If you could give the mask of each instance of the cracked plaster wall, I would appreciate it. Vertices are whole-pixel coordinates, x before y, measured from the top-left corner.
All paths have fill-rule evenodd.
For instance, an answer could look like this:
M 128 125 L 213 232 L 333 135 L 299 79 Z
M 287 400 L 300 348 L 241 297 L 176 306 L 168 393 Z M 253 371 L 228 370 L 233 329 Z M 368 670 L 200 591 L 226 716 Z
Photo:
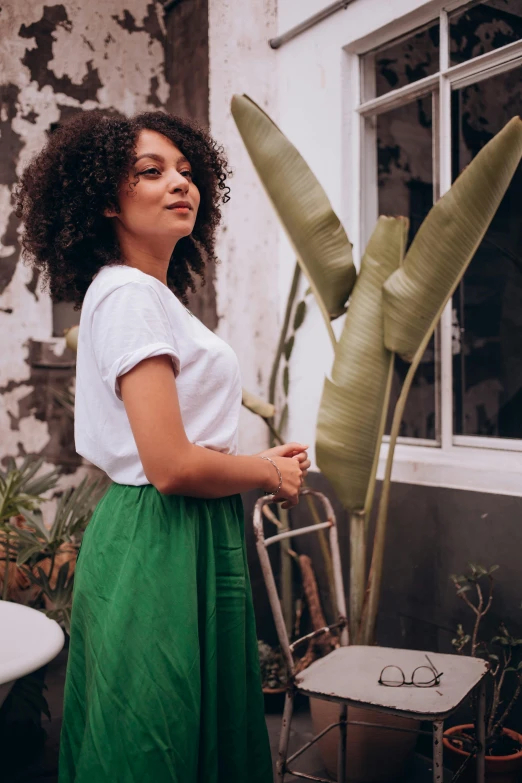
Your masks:
M 40 291 L 38 277 L 20 260 L 17 238 L 19 226 L 10 204 L 12 186 L 31 156 L 40 149 L 50 131 L 74 111 L 98 107 L 126 113 L 160 107 L 183 114 L 192 111 L 204 123 L 206 99 L 211 133 L 225 146 L 233 171 L 231 201 L 223 209 L 224 223 L 217 250 L 222 263 L 216 271 L 215 294 L 210 295 L 211 317 L 199 316 L 232 344 L 240 357 L 244 386 L 266 397 L 271 363 L 277 341 L 286 288 L 278 279 L 281 232 L 229 112 L 232 94 L 246 92 L 277 119 L 277 59 L 266 41 L 277 32 L 277 0 L 249 0 L 237 14 L 237 5 L 227 0 L 208 0 L 208 27 L 206 27 L 206 0 L 198 0 L 192 11 L 198 19 L 186 20 L 188 5 L 174 6 L 166 25 L 160 3 L 141 0 L 118 0 L 96 0 L 88 4 L 72 0 L 54 4 L 30 0 L 19 6 L 3 4 L 0 11 L 0 300 L 0 325 L 4 349 L 0 355 L 0 462 L 29 453 L 44 455 L 49 470 L 56 462 L 64 469 L 59 487 L 75 486 L 88 469 L 74 451 L 72 421 L 52 397 L 51 385 L 64 390 L 74 375 L 73 357 L 66 352 L 64 338 L 53 337 L 53 310 L 49 295 Z M 266 426 L 250 413 L 242 411 L 240 451 L 250 453 L 265 447 Z M 208 72 L 204 72 L 203 52 L 208 45 Z M 198 88 L 207 96 L 193 95 Z M 47 512 L 52 519 L 51 503 Z
M 147 0 L 126 0 L 125 6 L 116 0 L 98 0 L 88 3 L 69 0 L 59 3 L 26 0 L 21 4 L 4 3 L 0 10 L 0 293 L 0 332 L 2 339 L 0 358 L 0 461 L 4 466 L 6 458 L 38 453 L 46 458 L 44 468 L 51 469 L 57 462 L 64 469 L 59 487 L 75 486 L 87 469 L 74 449 L 72 420 L 52 397 L 51 386 L 64 389 L 74 375 L 74 359 L 65 348 L 65 338 L 53 338 L 52 304 L 49 295 L 40 290 L 38 275 L 21 262 L 18 242 L 19 222 L 12 210 L 11 193 L 17 178 L 29 160 L 43 145 L 50 130 L 72 113 L 89 108 L 113 109 L 126 114 L 167 105 L 169 88 L 164 75 L 165 29 L 162 9 L 158 3 Z

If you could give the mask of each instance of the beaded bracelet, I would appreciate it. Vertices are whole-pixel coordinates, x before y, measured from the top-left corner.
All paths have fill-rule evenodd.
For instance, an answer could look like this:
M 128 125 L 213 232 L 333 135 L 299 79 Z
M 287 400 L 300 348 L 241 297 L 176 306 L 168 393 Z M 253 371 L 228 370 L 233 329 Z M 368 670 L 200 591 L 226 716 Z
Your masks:
M 275 491 L 266 491 L 264 495 L 277 495 L 281 489 L 283 481 L 282 475 L 280 470 L 276 464 L 271 458 L 266 456 L 262 456 L 261 458 L 266 460 L 270 462 L 276 469 L 278 474 L 279 480 L 279 485 Z

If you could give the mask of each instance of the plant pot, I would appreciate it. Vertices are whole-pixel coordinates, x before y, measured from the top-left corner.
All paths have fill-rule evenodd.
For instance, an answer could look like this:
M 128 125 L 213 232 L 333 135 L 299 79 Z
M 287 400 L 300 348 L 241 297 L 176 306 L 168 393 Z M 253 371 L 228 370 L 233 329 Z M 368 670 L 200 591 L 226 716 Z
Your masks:
M 504 756 L 486 756 L 485 763 L 485 776 L 487 783 L 518 783 L 522 777 L 522 749 L 516 753 Z M 455 771 L 470 754 L 454 746 L 451 741 L 451 737 L 456 734 L 474 729 L 473 724 L 464 724 L 445 730 L 443 740 L 449 767 Z M 472 761 L 461 779 L 463 783 L 475 781 L 475 762 Z M 522 744 L 522 735 L 512 730 L 504 728 L 503 733 Z
M 412 758 L 417 739 L 417 732 L 420 727 L 420 721 L 413 719 L 400 717 L 359 707 L 348 707 L 348 720 L 354 720 L 380 724 L 384 726 L 413 729 L 408 732 L 354 725 L 349 724 L 347 731 L 347 780 L 351 783 L 389 783 L 403 780 L 408 766 Z M 314 735 L 325 729 L 328 725 L 337 721 L 339 714 L 339 705 L 333 702 L 310 698 L 310 706 Z M 337 759 L 339 732 L 337 728 L 329 732 L 317 742 L 323 763 L 329 775 L 335 779 L 337 772 Z

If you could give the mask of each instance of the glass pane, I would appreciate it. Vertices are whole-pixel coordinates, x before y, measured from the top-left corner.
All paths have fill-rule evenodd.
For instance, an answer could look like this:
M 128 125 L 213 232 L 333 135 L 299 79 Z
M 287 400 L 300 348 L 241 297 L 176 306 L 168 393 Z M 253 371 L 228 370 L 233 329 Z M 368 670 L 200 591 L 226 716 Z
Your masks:
M 450 18 L 450 60 L 451 66 L 457 64 L 499 48 L 522 38 L 522 0 L 490 0 L 474 5 L 463 12 L 458 12 Z
M 522 200 L 522 167 L 519 167 L 503 200 L 453 299 L 454 430 L 456 434 L 513 438 L 522 438 L 522 222 L 519 217 Z M 453 173 L 454 179 L 491 137 L 499 131 L 511 117 L 522 112 L 522 68 L 518 68 L 455 92 L 452 105 L 453 139 Z
M 408 216 L 410 221 L 410 231 L 408 241 L 410 243 L 433 203 L 432 130 L 432 97 L 428 96 L 377 117 L 378 205 L 379 214 Z M 436 439 L 435 395 L 436 369 L 434 341 L 432 340 L 419 367 L 410 392 L 401 429 L 401 435 L 407 437 Z M 392 413 L 409 365 L 397 358 L 392 389 L 392 395 L 386 433 L 390 430 Z
M 409 37 L 366 55 L 363 59 L 363 72 L 364 76 L 363 95 L 363 100 L 368 100 L 382 95 L 433 74 L 439 70 L 439 28 L 438 23 L 429 28 L 414 34 Z

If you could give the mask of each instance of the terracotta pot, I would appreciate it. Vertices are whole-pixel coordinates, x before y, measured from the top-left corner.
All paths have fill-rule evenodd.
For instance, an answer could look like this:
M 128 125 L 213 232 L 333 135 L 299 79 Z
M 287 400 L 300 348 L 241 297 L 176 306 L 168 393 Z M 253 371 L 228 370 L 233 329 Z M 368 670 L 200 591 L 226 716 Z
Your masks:
M 485 775 L 487 783 L 518 783 L 522 777 L 522 749 L 517 753 L 505 756 L 486 756 L 485 763 Z M 474 729 L 473 724 L 464 724 L 447 729 L 444 733 L 443 743 L 445 748 L 449 766 L 455 771 L 470 754 L 454 746 L 450 740 L 453 735 Z M 462 778 L 462 783 L 475 780 L 475 763 L 471 762 Z M 504 728 L 503 733 L 522 744 L 522 735 L 512 730 Z
M 421 721 L 396 716 L 358 707 L 348 707 L 348 719 L 404 728 L 412 729 L 412 732 L 406 732 L 348 724 L 347 735 L 347 780 L 351 783 L 389 783 L 403 780 L 414 750 Z M 338 720 L 339 705 L 333 702 L 310 698 L 310 706 L 314 735 Z M 317 742 L 323 763 L 329 775 L 335 779 L 337 772 L 337 755 L 339 735 L 338 729 L 333 729 Z

